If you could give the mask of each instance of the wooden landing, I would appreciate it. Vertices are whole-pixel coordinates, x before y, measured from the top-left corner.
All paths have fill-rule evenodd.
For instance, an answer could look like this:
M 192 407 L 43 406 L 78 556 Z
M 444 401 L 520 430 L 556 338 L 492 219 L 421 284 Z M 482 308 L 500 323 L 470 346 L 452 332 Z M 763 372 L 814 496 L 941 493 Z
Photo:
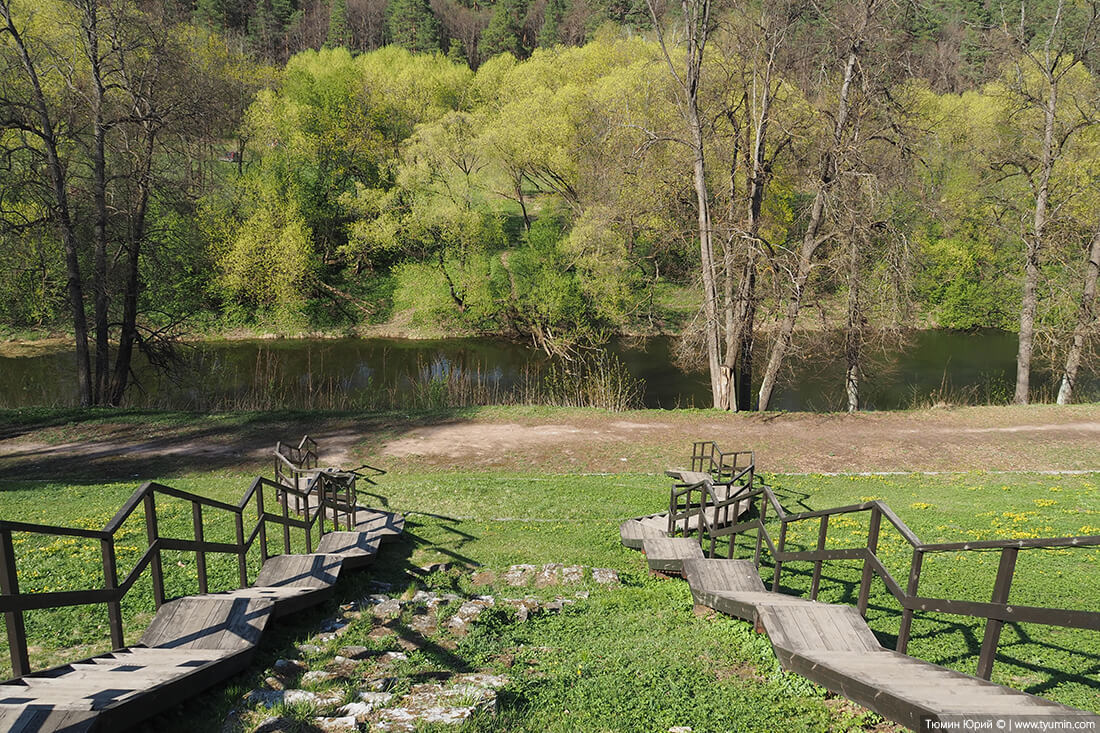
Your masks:
M 854 606 L 829 604 L 767 591 L 754 564 L 746 560 L 703 559 L 694 539 L 646 538 L 642 543 L 651 570 L 682 573 L 689 583 L 695 603 L 753 622 L 759 630 L 767 633 L 781 665 L 902 725 L 918 730 L 923 719 L 942 720 L 961 715 L 1026 715 L 1047 716 L 1059 720 L 1088 720 L 1100 728 L 1099 716 L 886 649 L 880 643 Z
M 684 560 L 703 557 L 703 553 L 697 540 L 693 538 L 646 538 L 643 542 L 643 551 L 646 555 L 650 571 L 671 574 L 681 574 Z
M 27 733 L 102 731 L 126 728 L 179 703 L 245 669 L 271 619 L 317 603 L 330 596 L 342 569 L 372 560 L 381 542 L 403 531 L 403 516 L 361 508 L 359 531 L 331 533 L 321 538 L 317 554 L 272 556 L 264 564 L 252 587 L 219 593 L 183 597 L 163 604 L 140 640 L 142 644 L 46 670 L 0 684 L 0 729 Z

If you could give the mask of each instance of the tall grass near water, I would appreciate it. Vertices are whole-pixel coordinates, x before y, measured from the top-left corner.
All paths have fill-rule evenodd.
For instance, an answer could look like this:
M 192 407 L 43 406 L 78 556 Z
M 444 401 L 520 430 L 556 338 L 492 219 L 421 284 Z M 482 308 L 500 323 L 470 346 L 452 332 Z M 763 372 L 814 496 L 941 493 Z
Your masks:
M 546 365 L 536 362 L 525 363 L 514 378 L 507 380 L 500 369 L 487 369 L 477 362 L 467 367 L 444 359 L 421 360 L 389 384 L 376 383 L 372 377 L 356 380 L 346 376 L 317 376 L 324 372 L 323 363 L 296 374 L 288 368 L 275 350 L 260 349 L 252 371 L 235 387 L 218 386 L 217 380 L 177 383 L 176 389 L 162 390 L 156 394 L 132 393 L 128 399 L 129 406 L 208 411 L 260 411 L 278 409 L 297 409 L 339 411 L 367 410 L 438 409 L 498 405 L 524 405 L 590 407 L 621 412 L 643 406 L 644 380 L 633 377 L 617 355 L 601 350 L 583 354 L 569 361 L 555 360 Z

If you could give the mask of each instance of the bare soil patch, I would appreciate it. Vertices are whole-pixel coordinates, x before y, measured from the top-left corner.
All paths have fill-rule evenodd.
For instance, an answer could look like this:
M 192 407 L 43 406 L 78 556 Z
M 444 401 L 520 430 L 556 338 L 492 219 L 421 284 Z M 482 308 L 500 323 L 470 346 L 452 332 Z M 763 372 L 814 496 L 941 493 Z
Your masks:
M 615 414 L 591 410 L 495 409 L 416 416 L 385 415 L 341 416 L 306 414 L 300 417 L 256 415 L 247 417 L 187 416 L 162 423 L 143 418 L 16 426 L 0 424 L 0 472 L 11 478 L 113 478 L 150 477 L 221 469 L 237 472 L 267 470 L 275 440 L 295 440 L 306 432 L 320 440 L 323 462 L 347 467 L 367 463 L 402 472 L 445 470 L 539 472 L 656 472 L 685 463 L 693 440 L 712 439 L 725 449 L 755 449 L 759 469 L 774 472 L 841 472 L 1001 470 L 1024 471 L 1100 470 L 1100 405 L 1054 406 L 1040 405 L 847 414 L 724 414 L 711 411 L 638 411 Z

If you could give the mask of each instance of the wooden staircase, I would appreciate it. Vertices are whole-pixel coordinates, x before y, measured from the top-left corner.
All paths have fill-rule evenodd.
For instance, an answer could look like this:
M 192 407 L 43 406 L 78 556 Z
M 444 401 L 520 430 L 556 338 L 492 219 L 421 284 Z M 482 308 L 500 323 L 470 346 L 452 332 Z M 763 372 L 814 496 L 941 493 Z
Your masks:
M 365 520 L 353 531 L 325 533 L 316 553 L 272 556 L 265 561 L 255 583 L 249 588 L 177 598 L 162 605 L 137 645 L 17 678 L 0 685 L 0 730 L 25 732 L 114 730 L 131 726 L 236 674 L 248 666 L 270 620 L 322 602 L 331 596 L 343 567 L 362 567 L 376 556 L 381 541 L 398 536 L 404 524 L 401 515 L 360 508 Z
M 957 723 L 962 715 L 1035 716 L 1084 730 L 1100 729 L 1100 716 L 988 681 L 1002 624 L 1010 620 L 1100 630 L 1100 612 L 1017 606 L 1008 602 L 1017 552 L 1030 548 L 1100 547 L 1100 536 L 925 544 L 881 501 L 819 511 L 787 514 L 767 485 L 749 480 L 739 491 L 715 492 L 716 479 L 683 471 L 669 471 L 680 483 L 673 488 L 669 512 L 630 519 L 619 525 L 622 545 L 644 551 L 651 572 L 686 577 L 696 604 L 751 622 L 758 631 L 767 633 L 780 665 L 913 730 L 928 730 L 929 721 Z M 913 614 L 919 610 L 986 618 L 986 628 L 976 677 L 905 655 Z M 1000 551 L 1001 559 L 991 603 L 921 597 L 918 592 L 924 554 L 973 551 Z M 903 610 L 897 650 L 884 649 L 864 619 L 873 576 L 880 576 Z M 857 607 L 816 602 L 824 561 L 862 560 L 864 566 Z M 882 520 L 890 523 L 913 547 L 913 561 L 906 589 L 895 581 L 876 554 Z M 827 548 L 828 517 L 870 512 L 866 547 Z M 815 563 L 810 599 L 777 593 L 783 564 L 796 561 Z M 801 521 L 820 525 L 815 550 L 790 552 L 785 548 L 788 526 Z M 756 533 L 754 559 L 733 559 L 738 534 Z M 771 590 L 765 587 L 759 571 L 761 553 L 766 550 L 775 564 Z M 778 547 L 765 528 L 769 515 L 780 523 Z M 693 470 L 706 458 L 707 443 L 695 443 Z M 754 518 L 742 519 L 749 503 L 760 502 Z M 720 510 L 735 506 L 732 520 L 718 521 Z M 730 558 L 717 558 L 718 543 L 725 542 Z M 688 522 L 693 511 L 698 519 Z
M 0 730 L 31 733 L 113 730 L 128 728 L 244 670 L 251 662 L 257 645 L 271 620 L 328 600 L 342 572 L 372 563 L 382 543 L 403 533 L 403 516 L 355 504 L 353 472 L 314 471 L 308 481 L 278 482 L 258 477 L 238 505 L 231 505 L 150 482 L 140 487 L 102 531 L 0 521 L 0 609 L 4 615 L 16 678 L 0 684 Z M 58 593 L 20 593 L 12 533 L 98 538 L 103 547 L 102 588 Z M 30 672 L 23 612 L 30 609 L 85 604 L 107 604 L 114 651 L 40 671 Z M 152 576 L 157 612 L 136 646 L 123 645 L 121 600 L 146 569 Z M 115 534 L 126 518 L 143 505 L 149 546 L 130 574 L 120 581 L 115 562 Z M 200 593 L 174 599 L 165 599 L 161 552 L 164 548 L 195 552 Z M 164 495 L 192 503 L 194 539 L 161 537 L 155 498 Z M 206 553 L 214 552 L 237 556 L 241 588 L 221 592 L 207 592 Z M 236 520 L 236 543 L 208 542 L 204 536 L 203 510 L 229 513 Z M 257 545 L 263 561 L 251 586 L 247 580 L 246 554 Z M 283 554 L 270 553 L 267 525 L 282 527 Z M 303 531 L 306 554 L 291 554 L 291 530 Z M 255 507 L 256 523 L 249 534 L 245 531 L 244 510 Z M 267 507 L 278 506 L 282 514 L 265 510 L 265 492 L 269 494 Z M 306 437 L 313 462 L 315 444 Z M 312 548 L 314 530 L 318 533 L 317 548 Z

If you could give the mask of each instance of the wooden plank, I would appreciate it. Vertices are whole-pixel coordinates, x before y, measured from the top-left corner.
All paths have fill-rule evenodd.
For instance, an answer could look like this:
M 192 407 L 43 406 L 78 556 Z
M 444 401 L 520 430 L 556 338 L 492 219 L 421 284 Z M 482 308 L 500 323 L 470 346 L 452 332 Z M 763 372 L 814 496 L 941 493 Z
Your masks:
M 765 592 L 765 588 L 753 563 L 747 560 L 732 560 L 697 558 L 684 560 L 683 571 L 693 591 L 720 591 Z
M 654 571 L 670 573 L 681 573 L 684 558 L 703 558 L 703 553 L 697 541 L 691 538 L 646 538 L 643 543 L 643 550 L 646 554 L 649 568 Z
M 337 555 L 312 554 L 308 555 L 282 555 L 269 558 L 264 564 L 255 582 L 255 587 L 266 586 L 312 587 L 316 588 L 332 586 L 337 580 L 342 563 L 341 557 Z
M 50 706 L 21 705 L 15 706 L 0 707 L 0 728 L 11 733 L 84 733 L 93 729 L 97 721 L 97 713 L 85 710 L 76 710 Z
M 174 612 L 172 624 L 151 624 L 142 638 L 142 643 L 153 647 L 204 649 L 219 647 L 231 649 L 241 649 L 255 644 L 274 609 L 273 602 L 263 599 L 215 595 L 211 596 L 192 596 L 176 601 L 181 607 Z M 238 617 L 245 617 L 244 626 L 234 626 L 234 620 Z M 234 628 L 228 635 L 224 632 Z

